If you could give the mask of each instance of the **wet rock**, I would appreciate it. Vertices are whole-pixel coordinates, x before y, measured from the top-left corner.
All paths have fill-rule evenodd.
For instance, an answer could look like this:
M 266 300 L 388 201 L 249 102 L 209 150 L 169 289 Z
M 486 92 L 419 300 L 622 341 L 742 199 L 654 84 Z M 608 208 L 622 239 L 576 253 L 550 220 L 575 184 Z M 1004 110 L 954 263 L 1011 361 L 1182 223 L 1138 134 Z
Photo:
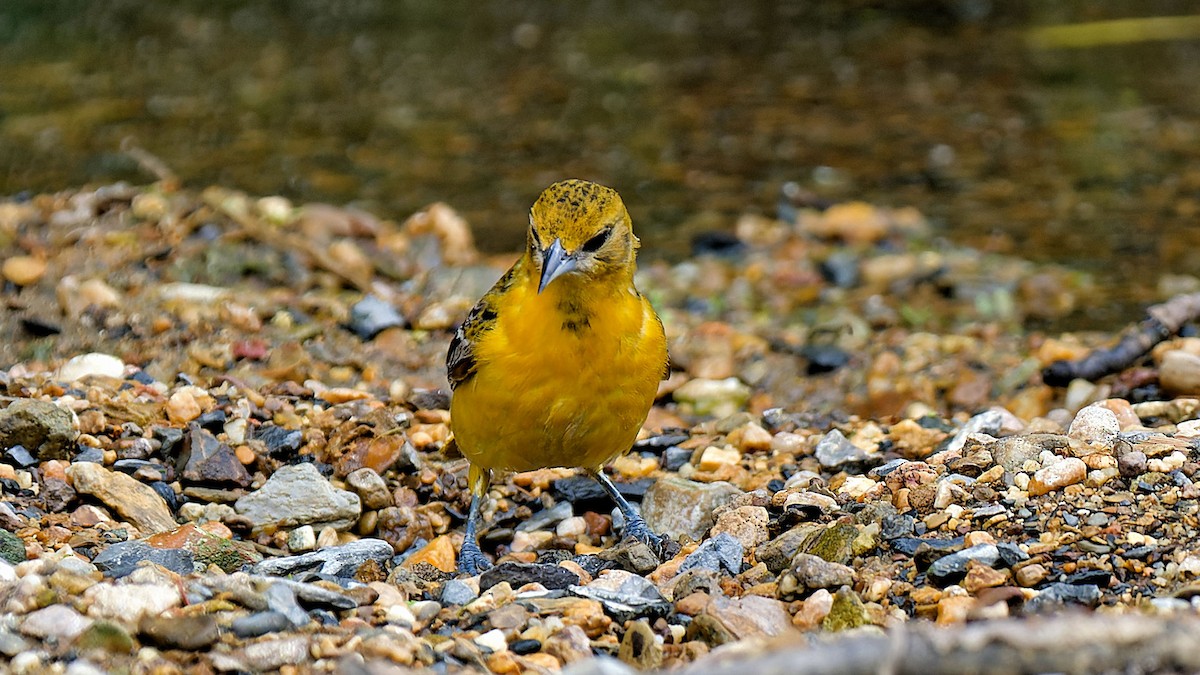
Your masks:
M 598 601 L 603 605 L 605 609 L 616 621 L 621 622 L 637 618 L 666 616 L 670 611 L 671 605 L 651 582 L 640 576 L 623 570 L 609 570 L 585 586 L 571 586 L 569 590 L 576 595 Z
M 286 615 L 275 611 L 263 611 L 235 618 L 230 625 L 230 630 L 237 636 L 243 638 L 251 638 L 273 633 L 286 631 L 293 628 L 293 623 Z
M 183 449 L 177 460 L 177 469 L 184 480 L 204 485 L 247 487 L 251 483 L 251 477 L 230 446 L 220 442 L 214 435 L 197 424 L 190 424 L 183 440 Z
M 712 513 L 716 508 L 728 502 L 742 492 L 731 484 L 723 482 L 701 483 L 672 476 L 668 476 L 658 480 L 647 490 L 642 503 L 642 514 L 651 530 L 675 539 L 686 536 L 698 541 L 702 539 L 715 522 Z
M 109 578 L 121 578 L 133 572 L 143 560 L 166 568 L 182 575 L 192 573 L 194 569 L 194 558 L 190 551 L 179 549 L 163 549 L 153 547 L 141 540 L 134 540 L 111 544 L 93 559 L 93 564 Z
M 329 526 L 339 530 L 349 529 L 357 520 L 361 512 L 361 504 L 357 494 L 334 488 L 313 465 L 307 463 L 282 467 L 276 471 L 260 489 L 237 500 L 235 509 L 250 520 L 257 529 L 265 526 L 288 527 L 311 523 L 316 527 Z
M 738 539 L 729 533 L 720 533 L 705 541 L 683 561 L 679 568 L 680 573 L 693 569 L 706 569 L 718 572 L 724 571 L 731 575 L 740 574 L 742 566 L 744 547 Z
M 24 447 L 40 461 L 55 459 L 68 459 L 78 434 L 72 413 L 52 403 L 33 399 L 19 398 L 0 411 L 0 447 L 9 448 L 19 445 Z
M 506 562 L 484 571 L 479 580 L 480 590 L 486 590 L 500 582 L 508 582 L 512 588 L 518 588 L 528 583 L 539 583 L 548 589 L 565 589 L 580 583 L 580 577 L 567 568 L 552 564 Z
M 830 469 L 836 469 L 846 465 L 862 464 L 872 459 L 871 455 L 866 451 L 850 442 L 839 430 L 835 429 L 827 433 L 818 443 L 815 450 L 815 455 L 823 468 Z
M 351 307 L 350 329 L 363 340 L 370 340 L 385 329 L 404 325 L 405 321 L 398 311 L 389 303 L 374 295 L 368 295 Z
M 315 575 L 343 578 L 353 578 L 361 566 L 368 563 L 387 566 L 394 555 L 391 545 L 379 539 L 362 539 L 339 546 L 330 547 L 301 555 L 266 559 L 253 567 L 254 573 L 273 576 L 289 576 L 301 579 L 305 579 Z
M 23 634 L 43 639 L 52 638 L 65 643 L 73 640 L 94 623 L 93 619 L 84 616 L 70 606 L 61 604 L 55 604 L 32 612 L 26 615 L 20 626 L 20 630 Z
M 217 619 L 212 615 L 203 614 L 199 615 L 144 615 L 138 625 L 139 635 L 145 640 L 163 649 L 179 649 L 192 651 L 199 650 L 215 643 L 220 637 Z
M 107 470 L 98 464 L 76 462 L 65 470 L 78 492 L 94 496 L 142 531 L 148 533 L 162 532 L 174 529 L 177 525 L 166 503 L 153 488 L 123 474 Z

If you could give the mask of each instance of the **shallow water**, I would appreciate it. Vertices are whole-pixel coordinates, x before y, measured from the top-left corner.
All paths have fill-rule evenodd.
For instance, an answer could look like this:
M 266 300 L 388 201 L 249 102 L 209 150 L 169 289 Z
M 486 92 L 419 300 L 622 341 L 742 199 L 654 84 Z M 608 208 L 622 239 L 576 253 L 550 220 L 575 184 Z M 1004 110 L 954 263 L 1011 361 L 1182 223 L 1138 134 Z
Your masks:
M 463 2 L 200 2 L 118 2 L 8 2 L 0 6 L 0 194 L 50 190 L 86 182 L 151 179 L 121 147 L 133 144 L 160 158 L 189 186 L 217 183 L 304 200 L 355 202 L 396 219 L 433 200 L 445 200 L 466 213 L 488 250 L 514 249 L 520 241 L 529 205 L 543 186 L 565 176 L 588 177 L 616 186 L 628 201 L 649 255 L 682 255 L 695 232 L 729 228 L 742 211 L 775 212 L 781 186 L 791 180 L 822 197 L 917 205 L 951 241 L 1079 266 L 1109 289 L 1114 302 L 1085 309 L 1079 320 L 1108 326 L 1131 307 L 1155 299 L 1159 274 L 1200 272 L 1200 40 L 1178 39 L 1072 49 L 1032 47 L 1026 38 L 1029 27 L 1130 16 L 1181 15 L 1196 9 L 1188 2 L 1076 3 L 899 2 L 884 11 L 865 3 L 696 2 L 676 7 L 602 1 L 584 7 L 547 1 L 481 6 Z

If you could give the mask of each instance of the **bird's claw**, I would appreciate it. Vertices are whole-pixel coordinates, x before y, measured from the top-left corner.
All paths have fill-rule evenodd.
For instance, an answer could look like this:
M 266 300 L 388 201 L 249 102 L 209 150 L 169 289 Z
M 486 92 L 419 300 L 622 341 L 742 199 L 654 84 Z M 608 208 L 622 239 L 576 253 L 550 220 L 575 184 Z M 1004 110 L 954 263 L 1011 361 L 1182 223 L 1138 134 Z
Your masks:
M 669 538 L 665 535 L 659 535 L 654 533 L 647 525 L 643 519 L 639 517 L 628 522 L 623 532 L 623 536 L 627 538 L 632 538 L 648 546 L 655 555 L 661 560 Z
M 491 563 L 482 552 L 478 546 L 466 544 L 462 548 L 460 552 L 458 564 L 458 570 L 462 573 L 471 576 L 475 576 L 483 572 L 492 567 Z

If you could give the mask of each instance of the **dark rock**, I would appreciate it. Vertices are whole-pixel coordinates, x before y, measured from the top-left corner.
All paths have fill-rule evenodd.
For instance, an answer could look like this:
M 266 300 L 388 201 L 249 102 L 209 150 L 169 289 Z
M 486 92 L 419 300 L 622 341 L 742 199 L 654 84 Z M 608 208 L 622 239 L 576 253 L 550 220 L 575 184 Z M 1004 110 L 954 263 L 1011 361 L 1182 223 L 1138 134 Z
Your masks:
M 253 567 L 253 573 L 271 576 L 290 576 L 301 580 L 316 576 L 334 577 L 347 579 L 352 578 L 363 564 L 370 562 L 389 568 L 393 553 L 391 545 L 381 539 L 361 539 L 343 545 L 330 547 L 313 552 L 300 555 L 266 559 Z
M 1102 588 L 1107 588 L 1112 584 L 1113 578 L 1112 573 L 1104 570 L 1096 569 L 1087 569 L 1068 575 L 1063 579 L 1063 583 L 1079 586 L 1093 585 Z
M 793 576 L 801 587 L 805 589 L 834 588 L 853 585 L 855 578 L 854 570 L 848 566 L 827 561 L 815 555 L 800 553 L 795 556 L 789 574 Z
M 872 459 L 871 455 L 864 450 L 854 445 L 839 430 L 835 429 L 827 433 L 818 443 L 814 453 L 823 468 L 834 469 L 847 465 L 862 464 Z
M 520 639 L 513 642 L 509 645 L 509 649 L 517 655 L 523 655 L 535 653 L 541 650 L 542 644 L 539 640 L 533 639 Z
M 145 639 L 158 647 L 166 649 L 199 650 L 216 642 L 219 638 L 219 631 L 216 617 L 208 614 L 192 615 L 148 615 L 143 616 L 138 626 L 138 632 Z
M 164 458 L 169 458 L 174 456 L 178 449 L 179 444 L 183 438 L 183 430 L 175 427 L 154 427 L 151 435 L 161 443 L 160 452 Z
M 405 326 L 405 320 L 391 304 L 374 295 L 368 295 L 352 306 L 349 322 L 349 328 L 359 337 L 364 340 L 369 340 L 387 328 Z
M 1147 471 L 1148 458 L 1145 453 L 1138 451 L 1131 451 L 1123 454 L 1118 457 L 1118 468 L 1122 476 L 1127 477 L 1132 477 L 1139 476 Z
M 832 372 L 846 365 L 850 359 L 849 353 L 833 345 L 807 345 L 801 349 L 801 354 L 807 361 L 806 373 L 812 375 Z
M 479 580 L 481 592 L 501 582 L 506 581 L 515 589 L 528 583 L 538 583 L 549 589 L 565 589 L 580 582 L 580 577 L 568 569 L 557 565 L 530 563 L 506 562 L 484 571 Z
M 779 574 L 790 566 L 792 560 L 798 552 L 805 550 L 819 537 L 824 528 L 820 525 L 812 523 L 803 523 L 781 534 L 774 539 L 758 547 L 755 553 L 756 558 L 765 564 L 772 573 Z
M 662 458 L 663 468 L 667 471 L 675 472 L 690 461 L 694 451 L 691 449 L 676 447 L 667 448 L 664 452 Z
M 246 469 L 237 458 L 232 448 L 221 442 L 210 432 L 193 423 L 189 427 L 184 439 L 183 447 L 176 464 L 177 469 L 184 480 L 205 485 L 232 485 L 244 488 L 250 484 L 251 478 Z
M 104 458 L 104 451 L 99 448 L 87 447 L 82 447 L 73 459 L 74 464 L 83 462 L 103 464 Z
M 1157 547 L 1147 545 L 1127 549 L 1122 557 L 1130 559 L 1144 560 L 1157 550 Z
M 222 431 L 227 420 L 227 416 L 224 410 L 218 409 L 201 414 L 194 423 L 207 430 L 214 432 L 218 432 Z
M 1000 552 L 995 544 L 981 544 L 941 557 L 932 564 L 927 571 L 928 577 L 935 582 L 945 585 L 961 580 L 966 574 L 968 563 L 973 560 L 992 566 L 1001 560 Z
M 923 547 L 925 551 L 937 552 L 953 552 L 963 547 L 963 537 L 957 537 L 948 539 L 911 537 L 904 536 L 893 539 L 888 542 L 892 549 L 899 553 L 911 556 L 915 556 Z
M 691 435 L 685 434 L 659 434 L 661 435 L 651 436 L 635 442 L 633 446 L 634 450 L 665 450 L 675 446 L 689 439 Z
M 407 400 L 416 410 L 446 410 L 450 408 L 450 398 L 448 393 L 442 389 L 414 389 Z
M 136 382 L 143 385 L 150 385 L 156 382 L 154 378 L 143 370 L 139 369 L 130 374 L 126 379 Z
M 113 463 L 112 469 L 126 474 L 131 475 L 143 470 L 147 473 L 156 473 L 159 481 L 168 480 L 168 468 L 159 464 L 143 459 L 128 458 L 124 459 L 120 459 Z
M 264 424 L 254 431 L 252 438 L 261 442 L 265 445 L 269 456 L 276 459 L 283 459 L 293 456 L 303 444 L 303 433 L 297 429 L 289 429 L 272 424 Z
M 549 529 L 553 529 L 553 526 L 565 519 L 573 516 L 574 510 L 571 502 L 565 501 L 558 501 L 553 507 L 539 511 L 517 525 L 515 530 L 528 532 Z
M 139 539 L 111 544 L 93 559 L 92 563 L 108 577 L 119 578 L 132 573 L 143 560 L 158 564 L 179 574 L 191 574 L 194 570 L 194 555 L 185 549 L 168 549 L 156 548 Z
M 724 532 L 705 541 L 683 561 L 679 568 L 680 573 L 697 568 L 707 569 L 718 572 L 723 569 L 731 575 L 735 575 L 741 572 L 744 550 L 742 544 L 730 534 Z
M 726 258 L 735 258 L 745 252 L 747 248 L 745 243 L 740 240 L 734 233 L 718 230 L 698 232 L 691 239 L 691 252 L 693 257 L 709 255 Z
M 266 611 L 236 618 L 231 622 L 230 629 L 237 636 L 243 638 L 250 638 L 257 637 L 271 633 L 290 630 L 293 625 L 286 615 L 274 611 Z
M 78 497 L 76 490 L 65 480 L 54 477 L 43 477 L 40 496 L 44 507 L 48 512 L 65 512 Z
M 611 506 L 611 501 L 607 494 L 596 480 L 587 475 L 579 475 L 554 481 L 552 487 L 556 498 L 571 502 L 579 510 L 594 510 L 607 511 Z M 615 483 L 620 494 L 631 501 L 640 501 L 654 480 L 649 478 L 626 483 L 621 482 Z
M 859 278 L 859 258 L 855 252 L 845 249 L 839 249 L 830 254 L 825 260 L 820 263 L 820 270 L 824 278 L 832 284 L 840 288 L 851 288 L 858 284 Z
M 0 448 L 11 448 L 19 445 L 25 448 L 40 461 L 55 459 L 69 459 L 70 451 L 75 448 L 75 441 L 79 434 L 74 425 L 73 415 L 68 411 L 52 403 L 28 398 L 21 398 L 14 401 L 6 408 L 0 411 Z
M 1056 610 L 1068 605 L 1081 605 L 1089 607 L 1094 607 L 1099 604 L 1103 593 L 1097 585 L 1075 585 L 1064 583 L 1055 583 L 1045 588 L 1035 597 L 1025 604 L 1025 611 L 1031 613 Z
M 873 468 L 868 472 L 868 476 L 877 479 L 883 478 L 890 474 L 900 467 L 909 462 L 909 460 L 902 458 L 898 458 L 889 461 L 877 467 Z
M 179 497 L 167 482 L 162 481 L 150 482 L 150 486 L 165 502 L 173 514 L 179 510 Z
M 6 449 L 0 459 L 4 463 L 22 469 L 35 465 L 38 461 L 24 446 L 19 444 Z
M 883 540 L 888 541 L 904 537 L 911 537 L 914 531 L 916 519 L 913 516 L 905 514 L 897 514 L 885 517 L 881 522 L 880 536 Z
M 1000 561 L 1004 567 L 1011 567 L 1029 559 L 1029 555 L 1014 544 L 1004 542 L 996 544 L 1000 557 Z

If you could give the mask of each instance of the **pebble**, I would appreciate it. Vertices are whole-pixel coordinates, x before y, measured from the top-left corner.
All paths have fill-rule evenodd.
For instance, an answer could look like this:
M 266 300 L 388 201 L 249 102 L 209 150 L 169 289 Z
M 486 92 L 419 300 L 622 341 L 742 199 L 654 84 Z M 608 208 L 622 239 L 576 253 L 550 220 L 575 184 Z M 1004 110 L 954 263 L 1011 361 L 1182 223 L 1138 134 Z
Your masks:
M 84 602 L 89 603 L 87 612 L 91 616 L 98 618 L 109 618 L 118 620 L 128 625 L 136 625 L 144 615 L 155 616 L 180 605 L 182 600 L 179 587 L 158 583 L 126 583 L 121 585 L 97 584 L 87 589 L 83 595 Z M 126 578 L 131 579 L 133 574 Z
M 769 536 L 769 514 L 766 508 L 759 506 L 739 506 L 722 511 L 717 517 L 711 531 L 712 537 L 727 535 L 731 536 L 739 542 L 744 549 L 752 549 L 767 541 Z
M 1061 489 L 1084 481 L 1087 476 L 1087 466 L 1083 460 L 1073 457 L 1066 457 L 1056 462 L 1035 472 L 1029 482 L 1027 489 L 1030 495 L 1037 496 Z
M 1077 412 L 1068 430 L 1068 436 L 1073 439 L 1100 447 L 1110 451 L 1120 432 L 1121 426 L 1114 412 L 1102 404 L 1098 403 L 1086 406 Z
M 129 575 L 144 561 L 158 565 L 182 575 L 190 574 L 194 571 L 195 561 L 191 551 L 177 548 L 156 548 L 141 540 L 132 540 L 112 544 L 99 553 L 93 560 L 93 564 L 108 577 L 119 578 Z
M 264 635 L 286 631 L 293 627 L 293 623 L 285 614 L 275 611 L 262 611 L 248 615 L 234 618 L 230 625 L 230 630 L 240 638 L 252 638 Z
M 479 580 L 480 590 L 486 590 L 499 583 L 506 582 L 514 589 L 530 583 L 536 583 L 552 590 L 569 588 L 580 583 L 580 576 L 562 566 L 551 564 L 504 562 L 483 572 Z
M 703 416 L 710 416 L 718 418 L 727 417 L 741 410 L 750 397 L 750 389 L 734 376 L 723 379 L 710 379 L 698 378 L 692 379 L 682 385 L 673 392 L 673 397 L 685 413 Z
M 242 656 L 250 670 L 259 671 L 275 670 L 288 665 L 299 665 L 309 662 L 310 658 L 309 637 L 297 637 L 279 638 L 260 641 L 246 645 L 242 650 Z
M 253 573 L 274 576 L 288 576 L 304 578 L 314 575 L 342 578 L 352 578 L 363 565 L 370 562 L 383 566 L 390 563 L 393 553 L 391 545 L 379 539 L 360 539 L 338 546 L 334 546 L 301 555 L 269 558 L 253 566 Z
M 1159 364 L 1159 383 L 1164 390 L 1174 395 L 1195 395 L 1200 394 L 1200 355 L 1193 354 L 1182 350 L 1170 350 L 1163 355 Z
M 346 477 L 346 482 L 360 497 L 365 508 L 370 509 L 379 509 L 393 505 L 392 495 L 381 475 L 370 467 L 363 467 L 349 473 Z
M 65 470 L 78 492 L 90 495 L 98 499 L 145 533 L 163 532 L 175 529 L 177 525 L 166 503 L 154 489 L 126 475 L 108 470 L 97 464 L 76 462 Z
M 7 280 L 18 286 L 29 286 L 38 282 L 45 274 L 47 270 L 47 263 L 45 259 L 39 257 L 24 255 L 7 257 L 0 267 L 0 274 Z
M 0 447 L 6 448 L 21 445 L 41 461 L 55 459 L 68 459 L 79 433 L 72 413 L 52 403 L 33 399 L 19 398 L 0 411 Z
M 826 434 L 818 443 L 814 453 L 821 466 L 828 469 L 834 469 L 849 465 L 865 463 L 872 458 L 868 452 L 850 442 L 839 430 L 835 429 Z
M 637 618 L 665 616 L 671 610 L 671 605 L 658 590 L 655 585 L 639 575 L 622 570 L 609 570 L 585 586 L 572 586 L 568 589 L 576 595 L 598 601 L 604 606 L 605 610 L 619 622 Z
M 830 562 L 818 556 L 801 553 L 794 556 L 789 572 L 782 576 L 780 582 L 780 593 L 790 594 L 799 589 L 814 590 L 824 588 L 838 588 L 845 585 L 852 585 L 856 579 L 853 568 L 838 563 Z
M 60 366 L 56 373 L 55 378 L 59 381 L 67 383 L 73 383 L 90 376 L 97 376 L 118 379 L 124 378 L 126 364 L 119 358 L 105 353 L 93 352 L 72 357 Z
M 745 546 L 738 538 L 728 533 L 722 532 L 706 540 L 694 551 L 686 557 L 677 570 L 681 573 L 693 569 L 706 569 L 718 572 L 724 570 L 727 574 L 736 575 L 741 572 L 743 557 Z
M 928 568 L 927 573 L 930 579 L 942 584 L 954 583 L 960 580 L 968 571 L 968 563 L 975 561 L 991 566 L 995 564 L 1001 560 L 1000 549 L 994 544 L 980 544 L 955 553 L 940 557 Z
M 718 507 L 728 502 L 742 492 L 727 482 L 702 483 L 672 476 L 666 476 L 656 481 L 647 491 L 642 502 L 642 514 L 651 530 L 675 539 L 685 536 L 697 541 L 701 540 L 715 522 L 713 511 Z
M 176 459 L 177 469 L 184 480 L 203 485 L 245 487 L 250 486 L 251 478 L 245 467 L 230 446 L 221 442 L 210 432 L 192 423 L 184 435 L 182 451 Z
M 70 642 L 94 624 L 94 620 L 84 616 L 68 605 L 60 604 L 55 604 L 32 612 L 26 615 L 20 626 L 20 631 L 26 635 L 41 638 L 53 638 L 63 642 Z
M 334 488 L 311 463 L 279 467 L 261 488 L 240 498 L 234 505 L 237 512 L 248 519 L 257 529 L 267 526 L 284 527 L 311 524 L 315 527 L 329 526 L 339 530 L 350 529 L 361 514 L 361 503 L 357 494 Z
M 478 590 L 471 585 L 464 581 L 455 579 L 445 581 L 442 586 L 440 599 L 443 605 L 452 606 L 464 605 L 470 603 L 478 597 Z
M 212 615 L 169 615 L 144 615 L 138 625 L 138 632 L 144 639 L 157 646 L 165 649 L 200 650 L 213 644 L 219 639 L 220 633 L 216 617 Z
M 393 306 L 375 295 L 367 295 L 350 309 L 350 329 L 363 340 L 370 340 L 387 328 L 403 326 L 405 322 L 403 318 Z

